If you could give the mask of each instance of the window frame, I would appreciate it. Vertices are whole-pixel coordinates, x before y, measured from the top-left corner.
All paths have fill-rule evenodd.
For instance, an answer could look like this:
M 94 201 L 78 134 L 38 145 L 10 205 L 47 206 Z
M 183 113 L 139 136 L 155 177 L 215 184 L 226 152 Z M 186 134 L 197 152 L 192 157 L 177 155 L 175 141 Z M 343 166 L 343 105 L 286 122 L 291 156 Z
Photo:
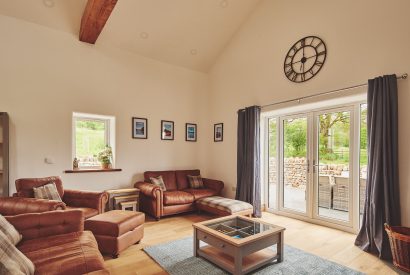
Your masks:
M 76 156 L 76 121 L 95 121 L 104 122 L 105 126 L 105 143 L 109 145 L 112 149 L 113 156 L 112 159 L 112 167 L 115 167 L 116 154 L 115 153 L 115 117 L 113 116 L 103 115 L 84 113 L 73 112 L 72 117 L 72 152 L 71 161 L 73 161 Z M 99 165 L 97 166 L 79 166 L 79 170 L 94 169 L 99 169 L 102 167 Z

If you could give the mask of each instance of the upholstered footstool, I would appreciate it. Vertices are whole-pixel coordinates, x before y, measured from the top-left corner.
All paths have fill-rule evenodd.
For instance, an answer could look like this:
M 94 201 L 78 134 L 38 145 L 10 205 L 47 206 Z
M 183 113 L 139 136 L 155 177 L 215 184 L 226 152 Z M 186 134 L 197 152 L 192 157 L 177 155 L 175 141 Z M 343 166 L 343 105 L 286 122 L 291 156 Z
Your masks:
M 143 236 L 144 231 L 143 228 L 145 220 L 145 214 L 140 212 L 117 210 L 110 211 L 100 214 L 85 220 L 84 225 L 85 230 L 90 230 L 94 235 L 97 241 L 100 252 L 104 254 L 111 254 L 113 258 L 118 258 L 119 253 L 135 243 L 139 243 Z
M 251 204 L 241 201 L 222 197 L 218 196 L 210 196 L 212 197 L 207 197 L 200 199 L 196 201 L 196 206 L 198 210 L 208 212 L 217 215 L 221 216 L 236 215 L 252 215 L 253 211 L 253 207 Z

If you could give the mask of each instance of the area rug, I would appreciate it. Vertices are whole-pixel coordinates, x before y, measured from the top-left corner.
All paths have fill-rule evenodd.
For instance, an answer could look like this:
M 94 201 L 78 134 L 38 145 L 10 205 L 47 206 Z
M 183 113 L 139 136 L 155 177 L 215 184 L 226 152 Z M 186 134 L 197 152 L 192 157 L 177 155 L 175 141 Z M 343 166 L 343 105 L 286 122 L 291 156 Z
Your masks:
M 160 265 L 164 269 L 171 275 L 216 275 L 229 274 L 202 258 L 193 257 L 193 242 L 192 237 L 186 238 L 159 245 L 144 248 L 144 251 Z M 278 264 L 274 263 L 265 266 L 250 274 L 284 274 L 288 275 L 297 274 L 318 274 L 322 275 L 329 274 L 335 275 L 356 274 L 364 274 L 349 268 L 287 245 L 285 245 L 285 250 L 284 261 Z M 272 250 L 276 250 L 276 246 L 272 246 Z

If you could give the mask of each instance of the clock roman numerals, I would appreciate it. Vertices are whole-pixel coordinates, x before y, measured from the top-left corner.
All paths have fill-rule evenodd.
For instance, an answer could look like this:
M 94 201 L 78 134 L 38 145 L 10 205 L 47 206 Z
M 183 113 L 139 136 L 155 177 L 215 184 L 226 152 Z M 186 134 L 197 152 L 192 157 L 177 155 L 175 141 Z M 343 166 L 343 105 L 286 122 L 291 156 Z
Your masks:
M 285 73 L 288 78 L 293 78 L 291 77 L 293 74 L 297 74 L 291 69 L 285 72 Z
M 286 76 L 290 81 L 298 83 L 304 82 L 314 77 L 321 69 L 325 63 L 326 57 L 327 52 L 325 43 L 319 37 L 313 36 L 308 36 L 297 41 L 289 50 L 285 58 L 284 65 L 284 72 Z

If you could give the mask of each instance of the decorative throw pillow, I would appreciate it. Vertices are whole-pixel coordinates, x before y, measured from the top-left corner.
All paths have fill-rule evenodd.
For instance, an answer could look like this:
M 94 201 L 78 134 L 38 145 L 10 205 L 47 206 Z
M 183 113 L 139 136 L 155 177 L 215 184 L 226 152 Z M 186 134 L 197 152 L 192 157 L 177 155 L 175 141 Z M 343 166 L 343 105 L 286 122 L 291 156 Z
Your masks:
M 34 187 L 33 189 L 34 193 L 34 197 L 40 199 L 45 199 L 58 201 L 62 201 L 60 196 L 59 195 L 57 188 L 54 182 L 51 182 L 49 183 L 39 187 Z
M 189 175 L 187 176 L 190 184 L 190 187 L 194 189 L 199 189 L 204 187 L 203 180 L 202 182 L 202 178 L 199 174 L 199 176 L 193 176 Z
M 8 239 L 13 245 L 16 245 L 21 241 L 22 237 L 20 233 L 16 230 L 14 226 L 10 223 L 1 215 L 0 216 L 0 232 L 2 232 Z M 1 271 L 0 274 L 2 274 Z
M 6 235 L 0 230 L 0 274 L 21 275 L 26 275 L 28 274 L 33 275 L 35 270 L 34 264 L 21 252 L 11 243 Z
M 161 175 L 157 177 L 150 177 L 151 183 L 155 185 L 159 186 L 162 191 L 166 191 L 166 187 L 162 177 Z

